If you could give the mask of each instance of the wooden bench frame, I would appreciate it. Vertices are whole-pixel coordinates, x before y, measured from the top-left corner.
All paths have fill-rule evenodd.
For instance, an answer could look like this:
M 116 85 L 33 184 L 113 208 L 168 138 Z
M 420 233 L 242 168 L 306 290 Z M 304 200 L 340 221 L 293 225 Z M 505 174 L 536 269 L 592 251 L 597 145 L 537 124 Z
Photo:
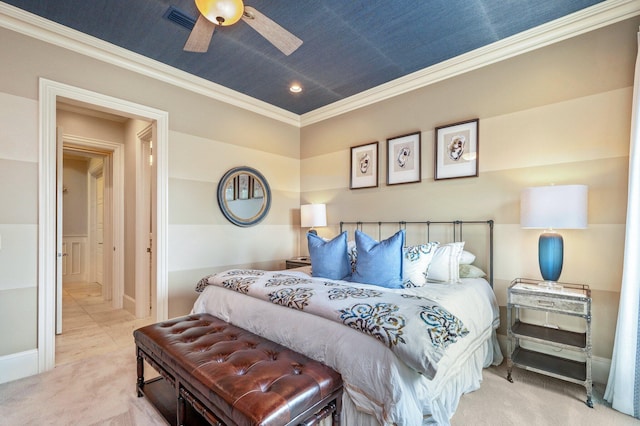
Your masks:
M 136 339 L 137 369 L 137 378 L 136 389 L 138 397 L 145 396 L 171 425 L 178 425 L 207 424 L 217 426 L 231 426 L 219 419 L 226 418 L 203 394 L 190 383 L 196 379 L 192 377 L 181 377 L 182 373 L 175 371 L 168 365 L 154 356 L 152 351 Z M 332 426 L 340 426 L 341 401 L 343 388 L 340 387 L 286 424 L 288 426 L 298 425 L 311 426 L 316 425 L 325 418 L 332 416 Z M 160 377 L 145 381 L 144 376 L 144 360 L 159 373 Z

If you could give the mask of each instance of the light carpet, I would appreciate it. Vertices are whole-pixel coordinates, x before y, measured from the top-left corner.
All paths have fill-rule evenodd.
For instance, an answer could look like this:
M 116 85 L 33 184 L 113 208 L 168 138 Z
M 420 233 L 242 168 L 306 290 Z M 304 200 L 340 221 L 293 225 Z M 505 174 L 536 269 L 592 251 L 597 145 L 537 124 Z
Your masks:
M 116 426 L 163 425 L 167 423 L 144 398 L 138 398 L 136 391 L 136 359 L 134 346 L 127 348 L 62 365 L 45 373 L 0 385 L 0 424 L 15 425 L 108 425 Z M 145 367 L 145 379 L 157 376 L 150 367 Z
M 586 389 L 582 386 L 514 367 L 512 375 L 514 383 L 506 381 L 507 370 L 505 361 L 499 366 L 483 370 L 483 381 L 479 390 L 462 396 L 459 406 L 451 421 L 452 426 L 464 426 L 468 425 L 481 426 L 505 426 L 516 425 L 539 426 L 603 426 L 639 426 L 640 421 L 629 416 L 612 409 L 608 403 L 603 400 L 604 385 L 594 385 L 593 409 L 586 405 Z
M 120 426 L 161 425 L 166 424 L 145 398 L 138 398 L 135 391 L 136 373 L 135 351 L 133 346 L 106 354 L 62 365 L 46 373 L 0 385 L 0 424 L 17 425 L 98 425 Z M 639 426 L 640 421 L 612 409 L 602 402 L 602 385 L 596 388 L 594 410 L 585 405 L 585 392 L 583 387 L 518 369 L 513 372 L 514 384 L 506 380 L 505 362 L 502 366 L 484 369 L 482 386 L 479 390 L 463 396 L 456 413 L 452 419 L 452 426 L 513 425 L 541 426 L 546 425 L 590 425 Z M 155 375 L 150 367 L 145 366 L 145 379 Z

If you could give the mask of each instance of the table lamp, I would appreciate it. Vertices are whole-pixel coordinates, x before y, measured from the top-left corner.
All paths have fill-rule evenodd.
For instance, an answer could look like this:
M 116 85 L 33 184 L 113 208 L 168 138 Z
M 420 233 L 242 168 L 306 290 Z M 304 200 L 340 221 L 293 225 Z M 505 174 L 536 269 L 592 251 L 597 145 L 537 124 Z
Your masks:
M 540 285 L 562 288 L 557 283 L 561 273 L 563 264 L 563 237 L 555 230 L 560 229 L 583 229 L 587 227 L 587 204 L 588 198 L 586 185 L 551 185 L 523 189 L 521 193 L 521 214 L 520 223 L 522 228 L 546 229 L 539 237 L 538 252 L 540 271 L 544 281 Z
M 320 226 L 326 226 L 326 204 L 305 204 L 307 205 L 302 205 L 300 210 L 301 214 L 301 226 L 310 228 L 308 232 L 317 235 L 317 231 L 312 228 Z

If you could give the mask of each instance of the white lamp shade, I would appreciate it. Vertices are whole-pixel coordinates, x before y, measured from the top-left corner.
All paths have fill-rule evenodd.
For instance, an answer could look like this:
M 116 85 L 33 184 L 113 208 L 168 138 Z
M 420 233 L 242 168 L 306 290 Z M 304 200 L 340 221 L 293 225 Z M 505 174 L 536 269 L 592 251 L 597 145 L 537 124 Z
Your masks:
M 308 204 L 306 205 L 301 205 L 301 227 L 309 227 L 326 226 L 326 204 Z
M 587 228 L 588 198 L 586 185 L 553 185 L 549 186 L 533 187 L 523 189 L 521 195 L 521 214 L 520 223 L 522 228 L 563 229 L 582 229 Z

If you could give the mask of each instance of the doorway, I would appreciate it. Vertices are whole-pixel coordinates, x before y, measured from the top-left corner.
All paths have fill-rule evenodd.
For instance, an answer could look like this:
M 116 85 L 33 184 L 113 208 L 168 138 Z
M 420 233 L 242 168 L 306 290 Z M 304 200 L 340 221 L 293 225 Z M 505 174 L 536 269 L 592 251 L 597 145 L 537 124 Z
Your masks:
M 65 137 L 62 131 L 62 164 L 57 165 L 63 169 L 62 176 L 62 225 L 59 235 L 62 240 L 62 273 L 57 285 L 58 298 L 57 311 L 55 364 L 59 365 L 118 349 L 118 325 L 125 320 L 134 318 L 131 314 L 113 307 L 112 286 L 108 285 L 113 279 L 113 257 L 104 256 L 103 242 L 113 240 L 110 221 L 104 219 L 118 216 L 111 211 L 113 204 L 105 193 L 113 195 L 105 181 L 110 183 L 113 172 L 112 153 L 99 148 L 110 144 L 105 142 L 95 143 L 85 139 L 80 143 L 73 143 L 74 137 Z M 78 111 L 75 116 L 80 122 L 84 116 Z
M 111 204 L 105 196 L 105 181 L 112 175 L 112 170 L 104 170 L 112 165 L 108 152 L 91 151 L 67 145 L 63 147 L 63 186 L 62 197 L 63 201 L 62 242 L 63 263 L 62 268 L 62 280 L 64 284 L 71 282 L 90 282 L 98 284 L 102 288 L 101 293 L 104 300 L 112 300 L 112 292 L 104 278 L 111 275 L 104 273 L 105 268 L 110 271 L 114 269 L 111 263 L 105 266 L 105 260 L 111 259 L 104 255 L 105 216 L 105 210 L 110 208 Z M 106 234 L 110 233 L 109 223 L 106 223 Z M 57 334 L 61 331 L 58 325 Z
M 55 281 L 62 254 L 57 248 L 56 223 L 58 216 L 56 212 L 57 183 L 56 170 L 57 159 L 56 140 L 56 109 L 58 100 L 78 104 L 96 110 L 155 123 L 154 154 L 155 167 L 154 182 L 154 202 L 152 212 L 154 219 L 155 249 L 152 253 L 153 261 L 153 271 L 156 281 L 155 304 L 155 322 L 168 318 L 167 225 L 167 180 L 168 113 L 152 108 L 44 79 L 40 79 L 40 141 L 41 169 L 39 187 L 38 248 L 39 255 L 38 298 L 38 372 L 43 372 L 55 367 L 55 336 L 56 296 Z M 123 252 L 124 229 L 115 221 L 113 234 L 119 237 L 110 245 L 105 244 L 105 254 L 112 252 L 117 255 Z M 123 176 L 113 173 L 113 187 L 124 186 Z M 118 290 L 117 286 L 113 286 L 113 298 L 122 302 L 122 294 L 117 294 Z M 120 274 L 119 270 L 114 274 Z
M 62 171 L 62 192 L 58 209 L 62 225 L 58 232 L 62 245 L 62 273 L 57 285 L 58 291 L 55 364 L 58 365 L 115 350 L 130 343 L 133 329 L 151 323 L 149 294 L 155 283 L 150 282 L 149 269 L 153 269 L 147 248 L 149 239 L 153 234 L 150 220 L 146 220 L 146 233 L 130 232 L 142 228 L 138 223 L 138 216 L 149 218 L 152 207 L 150 203 L 151 183 L 150 163 L 145 156 L 145 146 L 150 144 L 151 140 L 144 141 L 127 130 L 138 128 L 153 129 L 150 123 L 58 102 L 59 142 L 62 146 L 62 161 L 58 166 Z M 134 282 L 133 278 L 138 268 L 147 271 L 143 294 L 131 286 L 125 287 L 125 279 Z M 138 156 L 142 153 L 139 164 L 126 170 L 126 155 Z M 65 125 L 74 130 L 81 129 L 84 136 L 68 135 Z M 111 134 L 117 142 L 95 139 L 86 135 L 98 137 Z M 124 229 L 127 236 L 120 245 L 116 229 Z M 126 176 L 122 185 L 114 185 L 114 176 Z M 139 303 L 147 307 L 137 317 L 135 306 Z M 104 250 L 104 245 L 123 248 L 115 251 Z M 136 194 L 145 194 L 140 203 Z M 140 239 L 143 248 L 138 249 Z M 135 212 L 135 216 L 124 212 Z M 142 175 L 134 179 L 132 175 Z
M 102 285 L 101 292 L 114 310 L 122 308 L 122 300 L 124 276 L 124 252 L 123 234 L 125 189 L 124 182 L 124 145 L 120 143 L 66 134 L 63 127 L 57 127 L 57 177 L 56 234 L 56 243 L 58 250 L 56 281 L 56 335 L 63 332 L 63 304 L 64 282 L 70 279 L 64 275 L 65 264 L 76 265 L 75 268 L 83 271 L 80 282 L 86 282 L 89 275 L 93 278 L 90 282 L 94 282 L 99 273 Z M 93 261 L 97 254 L 101 254 L 101 262 L 90 267 L 86 262 L 93 257 L 87 253 L 101 241 L 102 245 L 114 249 L 94 251 Z M 91 233 L 90 221 L 102 223 L 102 234 L 98 236 L 95 229 Z M 87 110 L 75 108 L 77 122 L 83 122 L 82 116 Z M 65 240 L 75 240 L 76 252 L 70 250 Z M 102 208 L 99 210 L 88 201 L 101 199 Z M 75 168 L 64 168 L 65 162 L 74 160 Z M 101 196 L 97 195 L 99 182 L 103 182 Z M 92 163 L 78 163 L 79 159 L 87 161 L 92 158 Z M 73 182 L 64 182 L 74 176 Z M 94 216 L 88 213 L 94 209 Z M 62 109 L 63 104 L 57 104 Z

